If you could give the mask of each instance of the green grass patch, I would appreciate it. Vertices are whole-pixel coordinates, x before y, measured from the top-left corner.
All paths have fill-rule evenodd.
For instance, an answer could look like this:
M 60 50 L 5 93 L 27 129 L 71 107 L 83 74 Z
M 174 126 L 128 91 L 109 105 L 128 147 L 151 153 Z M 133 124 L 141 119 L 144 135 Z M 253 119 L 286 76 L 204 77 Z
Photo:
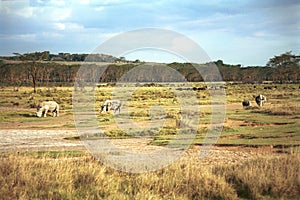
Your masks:
M 6 123 L 23 122 L 32 122 L 38 120 L 38 119 L 35 114 L 29 111 L 25 111 L 21 110 L 22 111 L 14 110 L 7 110 L 0 112 L 0 123 Z
M 220 137 L 218 141 L 219 145 L 245 145 L 243 144 L 252 145 L 299 145 L 299 140 L 300 114 L 299 103 L 300 99 L 299 94 L 299 84 L 274 84 L 273 90 L 265 90 L 265 85 L 253 84 L 226 84 L 226 95 L 227 105 L 226 118 L 230 123 L 225 123 Z M 11 128 L 14 123 L 19 123 L 21 128 L 26 124 L 26 128 L 47 128 L 51 129 L 64 128 L 75 128 L 74 122 L 71 122 L 72 110 L 72 94 L 73 88 L 65 88 L 61 87 L 53 88 L 38 88 L 38 93 L 34 94 L 32 88 L 21 87 L 17 92 L 11 87 L 2 88 L 0 110 L 0 124 L 4 127 L 9 124 Z M 187 91 L 173 91 L 158 84 L 146 85 L 137 88 L 133 86 L 125 87 L 123 92 L 133 92 L 128 103 L 129 107 L 129 116 L 132 121 L 145 126 L 150 123 L 150 114 L 149 110 L 151 106 L 158 105 L 162 106 L 164 110 L 165 124 L 161 127 L 151 130 L 145 128 L 143 133 L 139 130 L 130 130 L 127 134 L 126 131 L 115 129 L 117 125 L 113 114 L 101 114 L 97 113 L 97 119 L 84 121 L 78 126 L 87 127 L 98 124 L 106 131 L 109 137 L 120 138 L 141 135 L 154 138 L 155 144 L 159 145 L 166 144 L 178 131 L 178 121 L 181 117 L 180 112 L 180 105 L 175 93 L 177 92 L 181 95 L 188 94 Z M 196 137 L 195 144 L 201 144 L 206 136 L 207 130 L 210 125 L 212 115 L 210 106 L 204 106 L 211 104 L 210 98 L 210 94 L 208 90 L 202 90 L 200 91 L 194 91 L 198 99 L 201 106 L 200 113 L 199 129 Z M 35 117 L 35 110 L 34 106 L 39 102 L 44 100 L 56 100 L 61 106 L 62 115 L 56 119 L 50 116 L 46 118 L 39 118 Z M 97 111 L 105 100 L 113 98 L 114 87 L 104 85 L 96 88 L 95 97 L 95 107 Z M 255 104 L 253 96 L 261 93 L 267 96 L 267 101 L 264 107 L 260 108 Z M 241 103 L 242 99 L 249 99 L 252 103 L 251 109 L 243 109 Z M 192 87 L 202 87 L 206 84 L 200 83 L 192 83 Z M 126 115 L 121 111 L 118 122 L 122 123 L 122 117 Z M 184 100 L 187 102 L 191 100 L 191 96 L 186 96 Z M 181 83 L 174 83 L 173 86 L 179 86 Z M 61 123 L 61 119 L 67 123 Z

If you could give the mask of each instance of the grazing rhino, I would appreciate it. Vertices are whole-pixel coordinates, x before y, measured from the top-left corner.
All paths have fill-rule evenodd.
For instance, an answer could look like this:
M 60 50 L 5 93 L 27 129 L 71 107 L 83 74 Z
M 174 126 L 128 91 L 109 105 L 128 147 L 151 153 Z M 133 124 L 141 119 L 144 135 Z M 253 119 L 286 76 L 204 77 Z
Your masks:
M 261 94 L 259 95 L 256 97 L 255 96 L 255 100 L 258 106 L 261 107 L 262 107 L 265 101 L 267 100 L 265 96 Z
M 120 110 L 121 106 L 122 105 L 120 100 L 107 100 L 104 102 L 105 103 L 101 105 L 101 108 L 100 113 L 104 112 L 108 112 L 109 110 L 113 110 L 115 114 L 118 110 L 120 114 Z
M 243 107 L 246 108 L 250 106 L 251 106 L 251 102 L 247 100 L 244 100 L 242 103 Z
M 37 106 L 37 117 L 42 117 L 42 114 L 45 118 L 46 116 L 48 111 L 52 112 L 53 113 L 53 117 L 58 117 L 59 115 L 59 104 L 57 102 L 53 101 L 45 101 L 41 103 Z

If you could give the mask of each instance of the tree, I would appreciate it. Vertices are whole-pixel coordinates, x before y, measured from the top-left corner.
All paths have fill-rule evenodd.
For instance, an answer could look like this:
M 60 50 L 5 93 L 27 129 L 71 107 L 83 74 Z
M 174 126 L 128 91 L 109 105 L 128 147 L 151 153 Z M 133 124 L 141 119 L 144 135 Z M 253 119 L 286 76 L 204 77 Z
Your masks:
M 278 56 L 275 56 L 268 61 L 267 66 L 270 67 L 276 68 L 281 67 L 295 66 L 299 65 L 300 60 L 300 56 L 293 55 L 291 51 L 288 52 L 284 53 Z
M 33 54 L 24 54 L 22 55 L 18 53 L 13 53 L 18 56 L 19 56 L 20 60 L 24 62 L 26 62 L 26 68 L 32 81 L 33 85 L 34 93 L 36 93 L 36 86 L 38 79 L 38 78 L 41 74 L 41 70 L 43 70 L 38 66 L 40 61 L 44 60 L 42 59 L 47 59 L 49 56 L 49 52 L 47 51 L 43 51 L 45 52 L 36 52 Z M 28 62 L 28 60 L 32 60 L 32 62 Z
M 300 56 L 293 55 L 291 51 L 282 54 L 278 56 L 273 56 L 275 57 L 271 58 L 267 64 L 268 68 L 269 67 L 275 68 L 275 73 L 281 83 L 286 81 L 291 82 L 297 82 L 299 76 L 298 76 L 300 57 Z

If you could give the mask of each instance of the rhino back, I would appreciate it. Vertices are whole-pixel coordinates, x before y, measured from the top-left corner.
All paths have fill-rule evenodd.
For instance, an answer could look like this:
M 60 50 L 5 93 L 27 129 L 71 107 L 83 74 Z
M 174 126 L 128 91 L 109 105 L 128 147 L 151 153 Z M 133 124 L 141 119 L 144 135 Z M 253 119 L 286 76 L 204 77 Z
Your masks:
M 57 109 L 58 108 L 58 104 L 54 101 L 44 101 L 46 102 L 42 102 L 42 107 L 48 107 L 50 111 L 53 111 Z

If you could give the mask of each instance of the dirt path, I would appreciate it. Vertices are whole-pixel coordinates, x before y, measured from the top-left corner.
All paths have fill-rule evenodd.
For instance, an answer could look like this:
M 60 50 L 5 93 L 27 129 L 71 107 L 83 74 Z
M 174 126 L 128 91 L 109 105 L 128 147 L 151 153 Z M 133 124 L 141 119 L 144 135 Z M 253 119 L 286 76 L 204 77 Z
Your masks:
M 4 130 L 0 130 L 0 153 L 9 152 L 39 151 L 71 150 L 81 150 L 85 151 L 86 149 L 82 141 L 74 140 L 67 140 L 64 138 L 68 138 L 78 136 L 77 131 L 73 130 L 33 130 L 11 129 L 6 129 Z M 259 156 L 264 156 L 274 154 L 271 149 L 236 147 L 217 147 L 215 146 L 208 151 L 208 154 L 204 157 L 200 157 L 201 161 L 201 164 L 206 165 L 231 164 L 240 163 L 252 158 Z M 163 149 L 163 147 L 148 145 L 151 139 L 147 138 L 132 138 L 128 139 L 112 139 L 110 142 L 123 150 L 136 153 L 141 152 L 150 152 Z M 198 159 L 200 154 L 199 153 L 202 148 L 201 146 L 193 146 L 186 151 L 181 159 Z
M 78 136 L 76 131 L 70 130 L 34 130 L 12 129 L 5 129 L 0 131 L 0 152 L 26 151 L 43 150 L 56 150 L 81 149 L 84 147 L 80 141 L 70 141 L 63 138 L 69 137 Z
M 76 130 L 38 130 L 8 129 L 4 129 L 0 131 L 0 152 L 30 151 L 45 150 L 86 150 L 86 149 L 82 141 L 78 140 L 69 140 L 65 138 L 77 137 L 78 135 Z M 152 146 L 147 144 L 152 140 L 148 138 L 135 138 L 133 139 L 111 139 L 110 142 L 125 151 L 131 151 L 135 152 L 144 151 L 153 151 L 164 147 Z

